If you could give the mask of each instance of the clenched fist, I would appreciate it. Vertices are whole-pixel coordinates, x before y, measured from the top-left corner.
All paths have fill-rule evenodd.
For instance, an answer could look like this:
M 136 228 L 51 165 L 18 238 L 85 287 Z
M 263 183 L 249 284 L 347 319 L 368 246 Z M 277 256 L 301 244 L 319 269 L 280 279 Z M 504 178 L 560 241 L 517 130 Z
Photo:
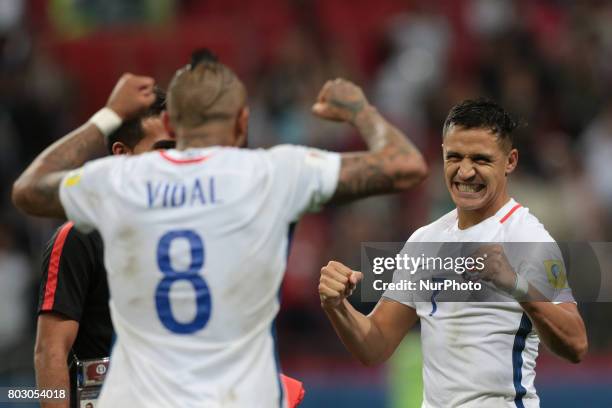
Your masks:
M 330 261 L 327 265 L 321 269 L 321 274 L 319 286 L 319 293 L 322 307 L 338 307 L 346 297 L 350 296 L 363 276 L 361 272 L 354 271 L 339 262 L 334 261 Z
M 338 79 L 327 81 L 322 88 L 312 109 L 314 114 L 324 119 L 354 123 L 357 114 L 364 110 L 369 104 L 361 88 L 349 81 L 338 78 Z
M 135 116 L 139 113 L 147 109 L 155 100 L 154 86 L 155 82 L 153 78 L 145 76 L 140 76 L 128 73 L 124 73 L 115 86 L 107 102 L 106 107 L 110 108 L 124 120 L 129 119 Z
M 503 246 L 499 244 L 489 244 L 480 246 L 477 251 L 469 256 L 475 259 L 480 258 L 484 259 L 484 268 L 476 272 L 472 272 L 470 280 L 477 280 L 481 279 L 484 281 L 493 283 L 499 289 L 508 293 L 512 292 L 515 287 L 517 280 L 517 276 L 506 256 Z

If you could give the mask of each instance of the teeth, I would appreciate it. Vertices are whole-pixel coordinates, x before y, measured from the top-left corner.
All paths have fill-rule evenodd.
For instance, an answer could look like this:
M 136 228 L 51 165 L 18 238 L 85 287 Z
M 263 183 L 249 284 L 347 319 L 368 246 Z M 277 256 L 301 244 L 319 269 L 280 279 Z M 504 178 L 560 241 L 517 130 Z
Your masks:
M 469 192 L 474 193 L 479 191 L 480 189 L 480 185 L 457 183 L 457 187 L 459 191 L 464 192 Z

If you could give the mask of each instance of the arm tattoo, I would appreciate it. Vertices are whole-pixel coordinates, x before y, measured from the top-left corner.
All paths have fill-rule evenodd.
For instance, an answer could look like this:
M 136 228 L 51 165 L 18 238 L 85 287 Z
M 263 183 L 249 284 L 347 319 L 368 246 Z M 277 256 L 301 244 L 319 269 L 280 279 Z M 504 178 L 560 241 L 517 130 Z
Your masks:
M 365 101 L 359 101 L 351 102 L 343 101 L 335 99 L 328 100 L 330 105 L 349 111 L 351 115 L 350 121 L 354 121 L 358 113 L 362 111 L 365 106 Z
M 341 202 L 391 190 L 393 186 L 393 180 L 391 176 L 386 174 L 381 163 L 377 159 L 366 154 L 359 154 L 355 155 L 343 155 L 341 165 L 341 172 L 336 191 L 334 195 L 334 201 Z
M 426 170 L 425 162 L 417 148 L 397 129 L 384 120 L 379 114 L 374 111 L 365 114 L 356 124 L 357 128 L 369 147 L 369 151 L 342 155 L 341 169 L 337 189 L 331 201 L 341 202 L 373 195 L 389 193 L 404 190 L 416 184 L 425 176 Z
M 106 150 L 103 136 L 93 124 L 86 124 L 60 139 L 43 151 L 15 182 L 13 188 L 13 200 L 16 206 L 25 212 L 32 215 L 64 218 L 64 212 L 59 197 L 59 188 L 61 181 L 67 170 L 73 169 L 83 165 L 86 161 L 103 155 Z
M 59 196 L 59 186 L 66 172 L 55 172 L 39 178 L 32 187 L 24 193 L 30 209 L 27 212 L 32 215 L 39 216 L 53 216 L 59 218 L 65 218 L 65 214 Z

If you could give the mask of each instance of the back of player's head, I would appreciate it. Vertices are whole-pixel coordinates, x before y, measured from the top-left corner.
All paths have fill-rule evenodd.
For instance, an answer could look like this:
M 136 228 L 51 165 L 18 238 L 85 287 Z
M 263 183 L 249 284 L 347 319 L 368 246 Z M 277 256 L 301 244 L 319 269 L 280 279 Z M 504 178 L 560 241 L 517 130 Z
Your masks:
M 192 53 L 191 63 L 178 70 L 171 82 L 168 91 L 168 112 L 170 120 L 173 126 L 188 129 L 193 129 L 214 121 L 233 121 L 246 103 L 246 90 L 243 84 L 232 70 L 220 62 L 214 54 L 205 48 Z
M 452 107 L 444 123 L 443 132 L 444 137 L 451 127 L 459 127 L 465 129 L 483 129 L 488 130 L 497 137 L 502 147 L 509 150 L 513 147 L 513 140 L 512 133 L 518 126 L 518 122 L 496 102 L 485 98 L 465 100 Z
M 154 90 L 156 98 L 152 105 L 148 109 L 138 116 L 132 119 L 126 121 L 116 130 L 107 137 L 107 147 L 109 154 L 113 154 L 112 145 L 117 142 L 120 142 L 132 149 L 145 137 L 142 121 L 148 118 L 160 116 L 162 112 L 166 109 L 166 93 L 161 89 L 155 86 Z

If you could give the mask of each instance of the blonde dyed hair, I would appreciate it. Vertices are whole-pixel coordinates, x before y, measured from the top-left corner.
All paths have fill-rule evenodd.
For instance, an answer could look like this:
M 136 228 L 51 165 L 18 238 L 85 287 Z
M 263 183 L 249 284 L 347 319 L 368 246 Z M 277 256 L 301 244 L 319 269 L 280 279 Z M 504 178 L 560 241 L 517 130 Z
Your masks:
M 190 129 L 199 127 L 213 121 L 234 120 L 246 103 L 246 90 L 243 84 L 233 71 L 223 64 L 215 60 L 206 60 L 189 64 L 177 71 L 169 86 L 167 100 L 167 109 L 171 121 L 174 126 Z

